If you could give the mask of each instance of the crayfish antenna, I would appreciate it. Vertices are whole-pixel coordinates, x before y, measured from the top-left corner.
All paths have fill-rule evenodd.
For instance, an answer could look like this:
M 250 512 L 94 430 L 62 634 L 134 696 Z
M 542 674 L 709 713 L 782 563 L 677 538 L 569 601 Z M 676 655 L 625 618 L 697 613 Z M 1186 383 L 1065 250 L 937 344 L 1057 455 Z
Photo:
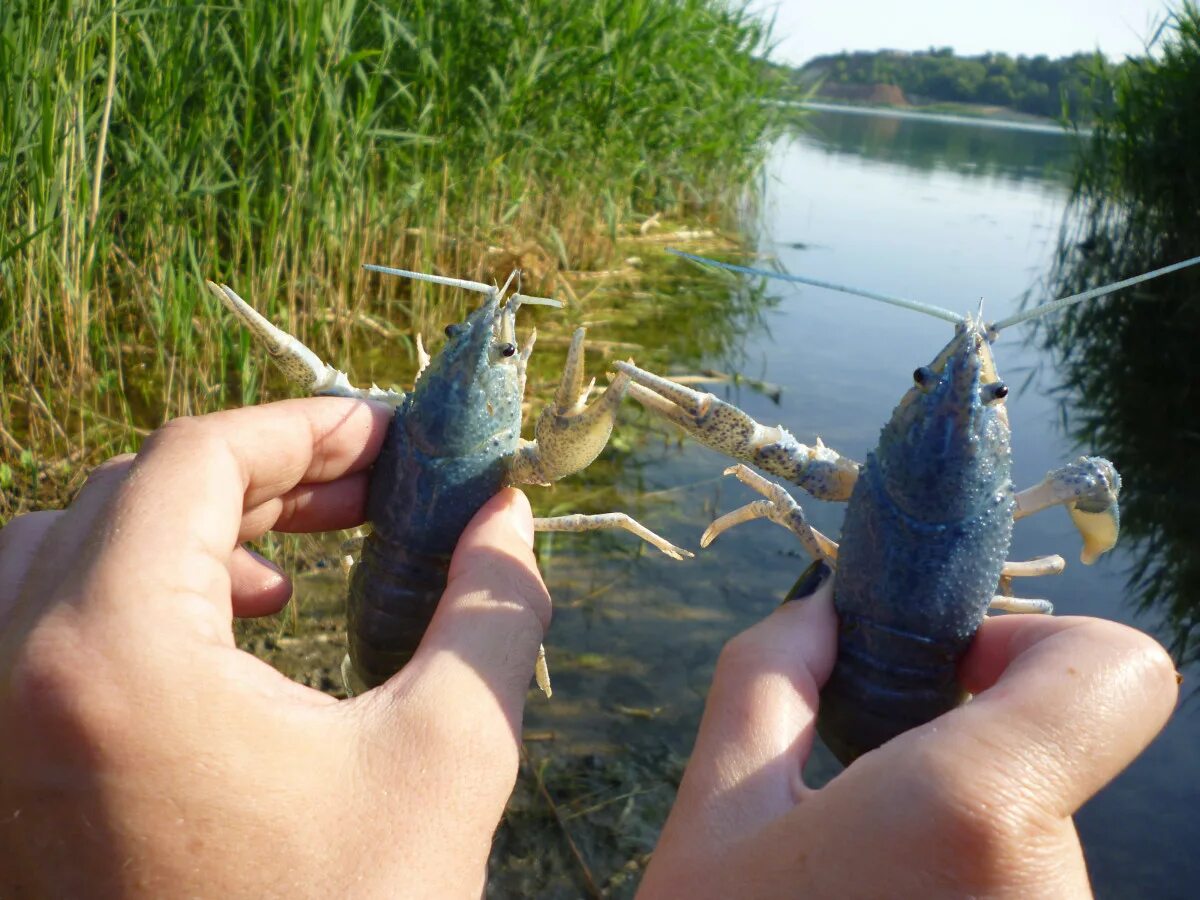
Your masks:
M 510 302 L 517 302 L 522 305 L 538 305 L 549 306 L 557 308 L 562 308 L 565 304 L 557 299 L 538 297 L 516 293 L 510 300 Z
M 506 293 L 514 278 L 519 274 L 519 270 L 513 270 L 502 289 L 491 285 L 469 280 L 412 271 L 372 264 L 363 264 L 363 268 L 370 271 L 459 288 L 486 294 L 495 294 L 501 297 Z M 562 301 L 525 295 L 518 292 L 510 300 L 521 304 L 554 306 L 560 309 L 563 305 Z
M 810 285 L 865 298 L 916 311 L 958 324 L 963 324 L 966 320 L 964 316 L 946 309 L 918 301 L 859 289 L 817 279 L 726 263 L 668 248 L 668 253 L 705 265 L 758 276 Z
M 497 287 L 479 282 L 400 269 L 371 264 L 364 264 L 363 268 L 367 270 L 411 279 L 460 288 L 486 294 L 493 294 L 497 292 Z
M 1084 301 L 1104 296 L 1127 287 L 1165 275 L 1196 264 L 1200 262 L 1200 256 L 1179 262 L 1113 283 L 1085 291 L 1043 304 L 1032 309 L 1014 315 L 992 324 L 989 329 L 994 332 L 998 332 L 1013 325 L 1043 316 Z

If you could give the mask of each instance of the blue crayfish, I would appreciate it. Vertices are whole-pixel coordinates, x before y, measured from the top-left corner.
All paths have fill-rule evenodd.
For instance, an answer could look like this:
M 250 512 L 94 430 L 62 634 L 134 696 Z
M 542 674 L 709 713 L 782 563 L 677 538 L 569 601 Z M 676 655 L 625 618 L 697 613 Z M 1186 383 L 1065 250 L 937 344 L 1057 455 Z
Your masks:
M 485 302 L 462 322 L 448 325 L 445 346 L 431 360 L 418 340 L 419 371 L 411 393 L 352 387 L 345 374 L 326 364 L 297 339 L 275 327 L 226 286 L 207 283 L 210 289 L 265 347 L 290 379 L 315 394 L 377 399 L 396 408 L 368 488 L 367 517 L 373 529 L 362 542 L 359 560 L 353 567 L 347 605 L 349 652 L 341 669 L 349 692 L 356 693 L 382 683 L 403 666 L 417 647 L 446 585 L 450 557 L 467 522 L 490 497 L 510 484 L 548 484 L 588 466 L 607 444 L 629 377 L 619 375 L 592 406 L 586 405 L 595 380 L 584 387 L 584 328 L 575 331 L 556 399 L 543 410 L 532 441 L 521 438 L 522 398 L 536 331 L 518 349 L 514 319 L 522 303 L 562 304 L 515 293 L 503 302 L 512 278 L 502 289 L 476 282 L 367 265 L 371 270 L 482 292 Z M 616 527 L 627 529 L 677 560 L 690 556 L 622 513 L 535 519 L 535 531 L 577 531 Z M 551 694 L 544 651 L 539 651 L 536 673 L 540 688 Z
M 766 427 L 734 406 L 622 362 L 615 366 L 634 381 L 629 393 L 651 411 L 678 424 L 704 445 L 796 484 L 819 499 L 848 502 L 839 545 L 807 523 L 802 508 L 784 488 L 740 464 L 725 470 L 765 497 L 719 518 L 703 533 L 702 547 L 736 524 L 764 517 L 791 530 L 813 557 L 836 563 L 835 605 L 839 620 L 837 663 L 820 697 L 818 732 L 843 764 L 962 703 L 966 698 L 955 671 L 989 607 L 1017 613 L 1052 613 L 1049 601 L 1010 597 L 1007 586 L 1012 577 L 1061 573 L 1066 563 L 1057 555 L 1024 562 L 1007 562 L 1014 520 L 1054 505 L 1065 505 L 1084 539 L 1082 562 L 1090 563 L 1116 543 L 1120 478 L 1113 464 L 1099 457 L 1083 457 L 1048 474 L 1038 485 L 1016 493 L 1011 480 L 1010 432 L 1005 404 L 1008 388 L 998 376 L 990 347 L 1001 329 L 1199 262 L 1200 257 L 1046 304 L 996 323 L 915 302 L 804 278 L 725 264 L 678 252 L 695 261 L 752 274 L 812 284 L 926 312 L 955 323 L 955 335 L 930 364 L 915 369 L 913 381 L 863 464 L 847 458 L 821 443 L 803 445 L 782 427 Z

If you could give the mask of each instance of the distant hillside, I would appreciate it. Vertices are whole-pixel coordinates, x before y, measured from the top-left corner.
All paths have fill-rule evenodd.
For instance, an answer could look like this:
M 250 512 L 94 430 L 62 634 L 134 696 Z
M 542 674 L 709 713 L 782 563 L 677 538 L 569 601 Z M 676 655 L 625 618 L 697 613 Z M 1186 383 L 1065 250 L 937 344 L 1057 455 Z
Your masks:
M 828 99 L 891 105 L 920 105 L 949 102 L 999 106 L 1033 115 L 1059 118 L 1066 112 L 1075 117 L 1090 106 L 1087 100 L 1094 75 L 1112 68 L 1101 55 L 1083 53 L 1054 60 L 1044 56 L 1028 57 L 994 53 L 970 57 L 957 57 L 949 47 L 914 53 L 890 50 L 848 53 L 818 57 L 791 73 L 792 84 L 805 90 L 819 84 L 817 96 Z

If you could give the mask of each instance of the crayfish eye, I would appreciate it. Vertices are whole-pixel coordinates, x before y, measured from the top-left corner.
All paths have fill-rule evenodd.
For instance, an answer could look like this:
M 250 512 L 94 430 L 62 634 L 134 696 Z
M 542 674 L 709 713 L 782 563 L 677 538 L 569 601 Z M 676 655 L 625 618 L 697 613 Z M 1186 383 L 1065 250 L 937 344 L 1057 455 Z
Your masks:
M 501 356 L 506 358 L 511 357 L 516 353 L 516 345 L 510 342 L 506 342 L 498 345 L 498 351 Z
M 913 379 L 916 385 L 923 387 L 930 385 L 936 378 L 935 373 L 927 366 L 921 366 L 914 370 L 913 375 Z
M 444 332 L 447 338 L 452 338 L 461 332 L 463 325 L 460 323 L 451 323 L 445 327 Z
M 1002 399 L 1008 395 L 1009 389 L 1007 385 L 1003 382 L 997 382 L 988 386 L 985 395 L 985 402 L 991 402 Z

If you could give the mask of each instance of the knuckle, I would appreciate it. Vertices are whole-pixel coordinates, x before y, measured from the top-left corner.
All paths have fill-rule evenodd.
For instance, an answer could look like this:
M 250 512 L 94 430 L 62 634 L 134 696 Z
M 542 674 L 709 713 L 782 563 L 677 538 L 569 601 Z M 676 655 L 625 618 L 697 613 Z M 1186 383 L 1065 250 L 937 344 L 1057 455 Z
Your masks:
M 749 632 L 744 631 L 729 639 L 722 648 L 719 654 L 716 667 L 717 675 L 740 671 L 753 656 L 754 642 Z
M 83 496 L 100 491 L 107 485 L 121 482 L 128 474 L 136 458 L 134 454 L 121 454 L 105 461 L 96 466 L 88 475 L 86 480 L 72 501 L 72 505 Z
M 140 449 L 129 477 L 124 480 L 119 491 L 137 484 L 146 471 L 139 472 L 139 467 L 151 465 L 171 467 L 180 466 L 192 470 L 198 466 L 219 467 L 223 473 L 241 466 L 233 455 L 226 413 L 214 413 L 202 416 L 187 416 L 168 421 L 149 436 Z
M 112 457 L 102 462 L 93 469 L 88 477 L 88 481 L 99 478 L 106 477 L 110 475 L 122 473 L 137 456 L 132 453 L 124 453 Z
M 29 534 L 35 535 L 58 519 L 61 514 L 59 510 L 40 510 L 19 515 L 10 520 L 7 524 L 0 528 L 0 554 L 4 553 L 7 549 Z
M 716 671 L 718 677 L 738 676 L 761 668 L 765 658 L 773 654 L 775 649 L 770 642 L 763 639 L 760 623 L 736 635 L 725 643 L 718 657 Z
M 150 452 L 173 451 L 180 448 L 185 449 L 190 454 L 203 454 L 209 457 L 216 457 L 229 450 L 229 433 L 236 421 L 230 414 L 241 411 L 234 409 L 203 415 L 182 415 L 161 425 L 145 441 L 138 455 L 142 457 Z
M 536 621 L 540 633 L 544 634 L 549 627 L 551 616 L 551 603 L 548 591 L 540 576 L 536 572 L 521 566 L 511 566 L 501 586 L 507 591 L 507 595 L 513 598 L 532 614 Z
M 139 457 L 181 447 L 186 447 L 193 451 L 202 450 L 207 446 L 222 443 L 212 421 L 215 416 L 184 416 L 166 422 L 152 433 L 147 439 L 138 455 Z

